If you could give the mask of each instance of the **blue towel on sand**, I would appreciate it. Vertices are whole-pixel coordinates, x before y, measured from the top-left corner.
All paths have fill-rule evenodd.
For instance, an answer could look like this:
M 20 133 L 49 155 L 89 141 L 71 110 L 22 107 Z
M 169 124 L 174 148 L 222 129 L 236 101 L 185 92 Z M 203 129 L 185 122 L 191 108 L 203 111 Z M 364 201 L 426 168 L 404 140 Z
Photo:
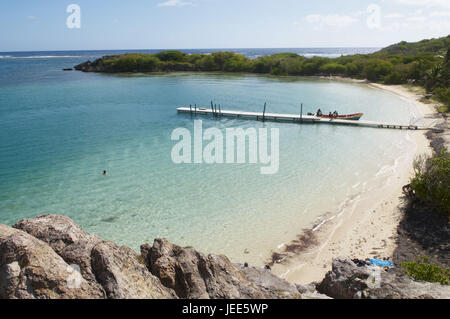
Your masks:
M 391 261 L 376 259 L 370 259 L 370 263 L 373 265 L 375 265 L 381 267 L 392 267 L 393 265 Z

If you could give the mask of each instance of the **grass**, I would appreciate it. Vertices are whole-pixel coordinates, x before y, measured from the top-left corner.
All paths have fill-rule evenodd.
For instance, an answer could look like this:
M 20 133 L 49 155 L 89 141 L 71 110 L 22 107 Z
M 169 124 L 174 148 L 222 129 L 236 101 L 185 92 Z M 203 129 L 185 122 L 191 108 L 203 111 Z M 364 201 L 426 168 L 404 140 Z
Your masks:
M 438 107 L 437 111 L 440 113 L 448 113 L 450 111 L 449 107 L 445 105 L 442 105 Z
M 422 261 L 414 262 L 402 262 L 401 265 L 403 271 L 409 276 L 415 279 L 430 282 L 437 282 L 443 285 L 449 285 L 450 279 L 450 268 L 442 268 L 432 263 L 430 263 L 428 257 L 423 257 Z

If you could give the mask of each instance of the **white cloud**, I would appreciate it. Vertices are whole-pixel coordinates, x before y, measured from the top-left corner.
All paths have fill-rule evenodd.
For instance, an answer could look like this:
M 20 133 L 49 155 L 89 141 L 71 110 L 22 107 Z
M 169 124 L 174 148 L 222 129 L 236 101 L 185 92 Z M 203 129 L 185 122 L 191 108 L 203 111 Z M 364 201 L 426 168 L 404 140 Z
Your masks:
M 430 15 L 432 17 L 450 17 L 450 11 L 441 11 L 437 12 L 431 12 Z
M 344 27 L 349 26 L 359 21 L 359 20 L 351 16 L 347 15 L 332 14 L 326 15 L 315 14 L 311 14 L 307 16 L 306 15 L 306 20 L 308 23 L 315 24 L 319 27 L 325 26 L 330 27 Z
M 384 18 L 391 19 L 395 19 L 404 17 L 404 15 L 396 13 L 391 13 L 393 14 L 388 14 L 384 15 Z
M 420 31 L 435 32 L 441 34 L 446 34 L 450 33 L 450 20 L 445 17 L 450 16 L 450 12 L 442 12 L 438 14 L 434 14 L 434 16 L 431 12 L 429 16 L 433 16 L 435 18 L 429 18 L 425 15 L 415 13 L 406 16 L 402 19 L 396 20 L 392 23 L 385 26 L 382 29 L 386 31 Z
M 167 0 L 167 1 L 160 3 L 158 3 L 158 6 L 161 7 L 168 7 L 181 6 L 192 5 L 192 3 L 191 2 L 187 2 L 180 0 Z
M 450 1 L 448 0 L 395 0 L 393 1 L 399 4 L 409 5 L 427 7 L 437 7 L 450 8 Z
M 421 16 L 412 16 L 407 18 L 406 17 L 406 21 L 418 23 L 423 23 L 427 21 L 427 19 L 425 17 Z
M 406 21 L 404 22 L 397 22 L 390 25 L 383 29 L 386 31 L 408 31 L 435 32 L 442 35 L 450 29 L 450 21 L 438 21 L 428 22 L 424 23 L 423 21 Z
M 354 17 L 358 17 L 366 15 L 367 12 L 365 11 L 361 10 L 359 11 L 355 11 L 350 13 L 349 15 Z
M 408 31 L 412 32 L 423 31 L 446 34 L 450 33 L 450 22 L 448 18 L 450 15 L 450 11 L 444 9 L 440 11 L 434 10 L 433 12 L 431 8 L 422 9 L 424 8 L 417 8 L 414 12 L 402 14 L 393 13 L 384 15 L 384 18 L 390 19 L 390 23 L 386 24 L 382 29 L 386 31 Z M 437 0 L 422 0 L 418 1 L 414 0 L 394 0 L 397 2 L 412 4 L 425 4 L 432 5 L 430 4 L 438 5 L 442 3 Z M 446 2 L 450 4 L 450 0 Z

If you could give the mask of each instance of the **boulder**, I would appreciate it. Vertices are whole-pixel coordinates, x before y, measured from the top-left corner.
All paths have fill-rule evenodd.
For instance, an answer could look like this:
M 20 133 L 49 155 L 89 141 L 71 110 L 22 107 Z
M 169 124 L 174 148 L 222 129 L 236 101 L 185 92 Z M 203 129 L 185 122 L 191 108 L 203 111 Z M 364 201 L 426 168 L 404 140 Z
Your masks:
M 338 258 L 333 260 L 331 271 L 327 273 L 323 281 L 317 287 L 318 291 L 334 298 L 345 299 L 422 299 L 427 298 L 446 299 L 450 298 L 450 287 L 437 283 L 419 282 L 391 270 L 387 271 L 377 266 L 357 265 L 351 260 L 347 258 Z
M 244 275 L 245 279 L 256 284 L 260 287 L 262 287 L 270 291 L 277 291 L 281 293 L 285 293 L 288 292 L 292 294 L 300 293 L 299 292 L 296 286 L 282 279 L 274 274 L 268 269 L 246 266 L 238 264 L 233 265 Z
M 43 299 L 66 298 L 77 298 L 84 299 L 88 298 L 99 297 L 98 291 L 93 288 L 60 257 L 52 248 L 42 241 L 22 231 L 4 225 L 0 225 L 0 299 Z
M 256 270 L 243 271 L 231 263 L 226 256 L 210 254 L 206 255 L 192 249 L 186 249 L 170 243 L 165 239 L 156 239 L 152 247 L 144 244 L 141 248 L 141 254 L 151 272 L 160 279 L 163 285 L 174 290 L 178 297 L 189 299 L 239 299 L 272 298 L 300 298 L 299 294 L 295 287 L 280 279 L 278 281 L 265 273 L 266 279 L 255 280 Z
M 60 256 L 69 264 L 73 264 L 78 266 L 84 279 L 98 292 L 96 296 L 105 296 L 109 298 L 175 298 L 174 292 L 161 285 L 159 280 L 148 272 L 145 265 L 140 262 L 137 255 L 130 248 L 118 246 L 111 242 L 105 241 L 94 235 L 89 234 L 67 217 L 58 215 L 45 215 L 30 219 L 24 219 L 12 226 L 24 231 L 45 242 Z
M 105 292 L 102 286 L 98 283 L 95 275 L 92 270 L 91 263 L 91 252 L 94 246 L 103 241 L 102 239 L 86 232 L 80 227 L 72 221 L 69 217 L 57 215 L 43 215 L 35 218 L 22 220 L 11 227 L 22 230 L 35 237 L 45 242 L 60 256 L 69 264 L 79 265 L 82 276 L 91 286 L 98 290 L 99 295 L 105 296 Z
M 133 250 L 127 247 L 120 247 L 111 242 L 103 242 L 96 245 L 92 251 L 92 267 L 98 280 L 105 290 L 109 298 L 120 299 L 171 299 L 176 298 L 175 293 L 161 284 L 160 280 L 151 274 L 145 265 L 140 263 L 136 254 Z

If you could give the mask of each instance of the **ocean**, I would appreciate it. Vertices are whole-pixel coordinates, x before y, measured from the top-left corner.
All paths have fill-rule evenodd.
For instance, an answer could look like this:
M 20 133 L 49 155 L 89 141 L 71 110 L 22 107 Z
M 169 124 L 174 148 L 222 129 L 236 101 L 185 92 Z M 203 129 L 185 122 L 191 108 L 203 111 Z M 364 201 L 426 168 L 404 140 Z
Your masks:
M 0 53 L 0 223 L 11 225 L 21 219 L 48 213 L 67 215 L 87 231 L 139 251 L 139 246 L 158 237 L 164 237 L 181 246 L 192 246 L 202 251 L 227 254 L 233 261 L 263 265 L 270 256 L 271 250 L 292 239 L 303 230 L 345 210 L 348 204 L 391 182 L 389 178 L 415 146 L 407 131 L 321 125 L 305 125 L 247 121 L 238 119 L 202 118 L 204 128 L 216 127 L 223 132 L 228 128 L 278 128 L 280 135 L 279 171 L 272 175 L 261 175 L 259 164 L 175 164 L 170 157 L 174 143 L 171 139 L 172 130 L 179 128 L 193 129 L 193 117 L 176 113 L 176 107 L 196 104 L 200 107 L 208 107 L 211 100 L 227 109 L 236 110 L 261 111 L 265 102 L 268 112 L 298 113 L 302 102 L 304 114 L 321 108 L 325 112 L 338 110 L 341 114 L 363 112 L 365 120 L 411 123 L 417 114 L 412 105 L 392 94 L 357 83 L 300 77 L 279 77 L 236 74 L 179 73 L 158 75 L 112 75 L 61 71 L 87 60 L 125 51 L 64 51 L 60 52 L 36 52 Z M 369 53 L 377 49 L 232 49 L 251 57 L 280 52 L 293 52 L 306 55 L 337 56 L 356 53 Z M 188 52 L 210 53 L 216 50 L 184 50 Z

